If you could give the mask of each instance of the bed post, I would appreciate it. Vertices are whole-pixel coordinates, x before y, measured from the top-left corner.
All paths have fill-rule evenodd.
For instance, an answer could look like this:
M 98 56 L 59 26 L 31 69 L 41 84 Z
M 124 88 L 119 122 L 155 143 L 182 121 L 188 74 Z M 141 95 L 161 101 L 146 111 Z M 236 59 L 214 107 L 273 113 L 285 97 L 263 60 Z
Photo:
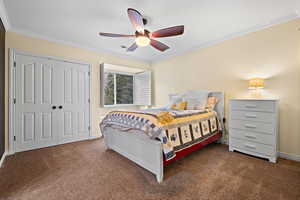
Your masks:
M 160 175 L 158 174 L 156 175 L 156 179 L 158 183 L 162 183 L 163 179 L 163 173 L 162 171 Z
M 110 140 L 109 142 L 110 139 L 109 134 L 106 134 L 106 131 L 102 131 L 104 132 L 102 133 L 104 138 L 104 142 L 107 150 L 111 149 L 109 145 L 110 145 Z
M 209 96 L 213 96 L 218 98 L 219 100 L 219 101 L 216 106 L 215 111 L 217 112 L 222 128 L 222 136 L 218 141 L 218 143 L 226 144 L 225 137 L 226 132 L 225 127 L 225 97 L 224 92 L 209 92 Z
M 164 166 L 163 165 L 163 151 L 162 146 L 161 144 L 160 157 L 160 162 L 158 172 L 156 175 L 156 179 L 158 183 L 162 183 L 163 179 L 163 172 L 164 174 L 163 170 Z

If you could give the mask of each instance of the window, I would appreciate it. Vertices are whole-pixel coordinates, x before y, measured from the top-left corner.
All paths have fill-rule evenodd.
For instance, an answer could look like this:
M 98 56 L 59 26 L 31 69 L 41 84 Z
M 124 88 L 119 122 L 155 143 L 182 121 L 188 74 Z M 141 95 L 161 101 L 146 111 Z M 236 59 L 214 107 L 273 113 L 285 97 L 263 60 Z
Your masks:
M 134 76 L 132 75 L 123 74 L 115 72 L 105 72 L 104 75 L 104 94 L 105 92 L 104 99 L 104 105 L 117 105 L 121 104 L 125 105 L 132 104 L 134 103 L 133 98 L 134 100 Z
M 116 84 L 116 98 L 117 104 L 133 104 L 133 83 L 133 79 L 134 81 L 133 75 L 115 74 Z
M 104 106 L 144 105 L 151 105 L 151 72 L 139 69 L 120 66 L 113 65 L 104 63 L 105 64 L 101 64 L 101 78 L 101 105 Z
M 113 105 L 114 103 L 114 92 L 115 94 L 114 89 L 114 74 L 112 73 L 107 73 L 107 71 L 104 75 L 104 90 L 105 96 L 104 94 L 105 101 L 104 99 L 105 105 Z

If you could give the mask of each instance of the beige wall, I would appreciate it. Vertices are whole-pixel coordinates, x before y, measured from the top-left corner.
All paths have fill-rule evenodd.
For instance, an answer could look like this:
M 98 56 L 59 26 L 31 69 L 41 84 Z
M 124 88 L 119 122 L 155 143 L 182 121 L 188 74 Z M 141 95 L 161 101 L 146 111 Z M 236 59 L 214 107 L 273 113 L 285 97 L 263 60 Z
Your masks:
M 207 48 L 198 50 L 187 54 L 169 59 L 152 65 L 154 76 L 154 100 L 157 105 L 162 105 L 167 103 L 168 99 L 167 94 L 177 92 L 183 92 L 187 90 L 205 90 L 224 91 L 226 96 L 226 102 L 229 98 L 238 97 L 244 97 L 248 95 L 247 84 L 247 79 L 258 76 L 266 79 L 266 87 L 263 94 L 268 97 L 278 97 L 280 101 L 280 151 L 286 153 L 300 156 L 300 33 L 298 29 L 300 28 L 300 20 L 295 20 L 288 23 L 274 26 L 267 29 L 230 40 L 224 42 Z
M 92 107 L 92 134 L 96 136 L 100 133 L 99 127 L 100 117 L 109 110 L 100 107 L 100 69 L 99 65 L 104 62 L 110 63 L 112 64 L 130 66 L 138 68 L 148 68 L 151 66 L 148 64 L 143 62 L 120 58 L 106 54 L 102 54 L 95 52 L 69 46 L 54 42 L 32 38 L 21 35 L 11 32 L 7 32 L 6 37 L 6 47 L 7 49 L 6 56 L 8 59 L 8 49 L 11 48 L 35 54 L 38 54 L 56 57 L 65 59 L 69 59 L 81 61 L 86 62 L 92 64 L 92 70 L 91 74 L 92 82 L 92 97 L 91 101 Z M 6 144 L 8 144 L 8 105 L 8 87 L 6 87 L 6 129 Z M 8 62 L 6 62 L 6 85 L 8 85 L 8 66 Z

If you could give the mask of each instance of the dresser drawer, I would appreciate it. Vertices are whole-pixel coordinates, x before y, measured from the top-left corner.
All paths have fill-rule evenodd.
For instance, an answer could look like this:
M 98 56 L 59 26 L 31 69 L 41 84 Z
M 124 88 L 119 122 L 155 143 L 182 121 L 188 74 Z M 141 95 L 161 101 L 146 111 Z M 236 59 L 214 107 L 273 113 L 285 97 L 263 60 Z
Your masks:
M 269 156 L 273 156 L 275 152 L 275 150 L 273 146 L 262 144 L 257 143 L 243 140 L 232 138 L 230 138 L 229 142 L 231 146 L 239 149 L 257 153 Z
M 268 134 L 274 134 L 275 129 L 273 123 L 255 122 L 254 121 L 238 120 L 231 119 L 229 124 L 229 128 L 232 129 L 232 128 L 244 130 L 258 132 L 260 132 Z
M 233 110 L 235 111 L 231 111 L 230 116 L 231 119 L 244 120 L 254 121 L 263 122 L 267 122 L 271 123 L 274 122 L 275 116 L 275 114 L 274 113 L 264 112 L 257 112 L 245 111 Z
M 264 134 L 254 132 L 246 131 L 235 129 L 230 129 L 229 132 L 230 138 L 234 138 L 239 139 L 246 140 L 250 141 L 264 144 L 269 145 L 275 145 L 275 137 L 274 135 Z
M 239 110 L 254 111 L 271 112 L 275 112 L 275 102 L 273 101 L 267 101 L 249 100 L 232 100 L 231 103 L 231 110 Z

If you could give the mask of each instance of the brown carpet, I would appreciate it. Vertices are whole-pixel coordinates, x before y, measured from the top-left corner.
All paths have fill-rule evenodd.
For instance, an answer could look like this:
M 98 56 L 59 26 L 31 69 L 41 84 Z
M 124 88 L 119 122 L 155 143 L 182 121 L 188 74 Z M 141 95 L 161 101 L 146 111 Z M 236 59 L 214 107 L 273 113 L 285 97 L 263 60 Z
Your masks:
M 163 184 L 158 184 L 151 173 L 139 167 L 129 160 L 110 150 L 106 150 L 102 139 L 98 140 L 75 143 L 26 152 L 16 154 L 8 157 L 0 171 L 0 199 L 19 200 L 62 200 L 66 199 L 73 200 L 81 200 L 113 199 L 118 200 L 151 199 L 155 200 L 162 199 L 176 199 L 185 200 L 192 199 L 196 200 L 201 199 L 235 199 L 239 200 L 250 199 L 262 199 L 266 200 L 285 199 L 291 200 L 296 199 L 300 200 L 300 163 L 282 159 L 276 164 L 272 164 L 264 160 L 237 153 L 229 153 L 227 145 L 213 144 L 188 156 L 165 168 L 165 178 Z

